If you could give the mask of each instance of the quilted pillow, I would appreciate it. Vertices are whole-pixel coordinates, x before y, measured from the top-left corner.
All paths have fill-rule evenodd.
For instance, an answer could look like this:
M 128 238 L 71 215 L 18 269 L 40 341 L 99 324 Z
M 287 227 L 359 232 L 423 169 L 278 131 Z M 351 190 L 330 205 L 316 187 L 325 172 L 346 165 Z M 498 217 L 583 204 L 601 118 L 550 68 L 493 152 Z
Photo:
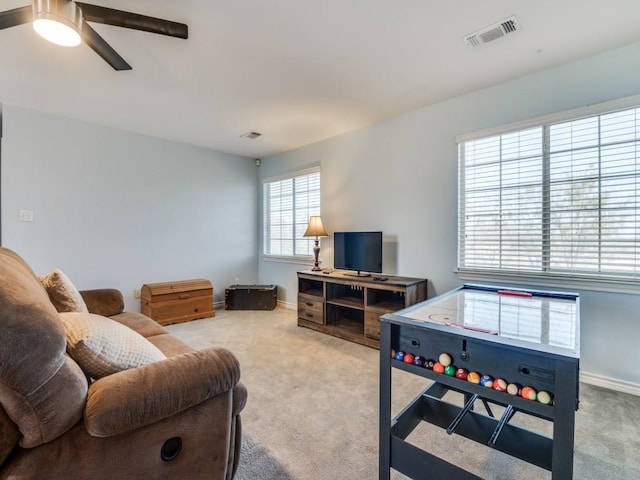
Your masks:
M 113 320 L 99 315 L 81 312 L 64 312 L 59 314 L 65 330 L 67 339 L 67 351 L 89 377 L 97 379 L 124 370 L 141 366 L 167 358 L 160 350 L 141 335 L 128 327 Z
M 58 312 L 88 312 L 87 307 L 80 293 L 67 276 L 61 270 L 57 269 L 47 275 L 39 276 L 40 281 L 45 288 L 49 296 L 50 300 L 53 304 Z

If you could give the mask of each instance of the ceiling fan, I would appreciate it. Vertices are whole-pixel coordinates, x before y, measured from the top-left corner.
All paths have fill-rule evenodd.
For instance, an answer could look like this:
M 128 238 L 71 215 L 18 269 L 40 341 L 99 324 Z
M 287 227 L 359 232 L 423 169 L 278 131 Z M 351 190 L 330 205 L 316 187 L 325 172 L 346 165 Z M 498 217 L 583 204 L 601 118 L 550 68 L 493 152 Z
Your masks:
M 48 40 L 59 45 L 68 46 L 78 45 L 83 41 L 116 70 L 131 70 L 132 68 L 87 22 L 93 22 L 165 35 L 184 39 L 188 38 L 188 27 L 184 24 L 162 19 L 70 0 L 34 0 L 31 5 L 0 12 L 0 30 L 32 22 L 35 31 Z

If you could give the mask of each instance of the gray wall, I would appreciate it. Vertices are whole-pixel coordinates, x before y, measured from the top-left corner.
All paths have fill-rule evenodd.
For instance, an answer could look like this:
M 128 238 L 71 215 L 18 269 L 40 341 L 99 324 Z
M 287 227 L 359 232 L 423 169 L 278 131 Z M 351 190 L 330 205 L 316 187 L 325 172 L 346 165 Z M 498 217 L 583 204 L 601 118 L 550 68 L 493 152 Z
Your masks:
M 357 131 L 263 160 L 260 177 L 265 178 L 293 171 L 318 162 L 322 168 L 322 217 L 328 232 L 344 230 L 382 230 L 392 253 L 385 259 L 384 270 L 389 273 L 430 278 L 430 295 L 444 292 L 462 283 L 454 272 L 456 267 L 457 201 L 457 149 L 454 139 L 457 135 L 640 93 L 640 43 L 595 56 L 426 107 Z M 636 295 L 580 291 L 582 296 L 581 339 L 583 371 L 640 384 L 640 350 L 636 344 L 640 335 L 640 297 Z M 309 267 L 304 265 L 270 262 L 261 258 L 259 270 L 260 283 L 278 283 L 282 301 L 295 305 L 297 288 L 295 272 Z M 320 255 L 324 266 L 332 266 L 332 243 L 329 237 L 323 241 Z
M 60 267 L 80 289 L 111 287 L 122 289 L 128 310 L 139 310 L 140 302 L 134 299 L 134 291 L 146 283 L 205 277 L 213 282 L 216 302 L 224 297 L 224 287 L 240 278 L 242 282 L 257 282 L 257 170 L 254 160 L 193 147 L 10 106 L 3 105 L 4 136 L 2 143 L 2 243 L 22 255 L 39 275 Z M 34 210 L 34 222 L 18 222 L 19 209 Z

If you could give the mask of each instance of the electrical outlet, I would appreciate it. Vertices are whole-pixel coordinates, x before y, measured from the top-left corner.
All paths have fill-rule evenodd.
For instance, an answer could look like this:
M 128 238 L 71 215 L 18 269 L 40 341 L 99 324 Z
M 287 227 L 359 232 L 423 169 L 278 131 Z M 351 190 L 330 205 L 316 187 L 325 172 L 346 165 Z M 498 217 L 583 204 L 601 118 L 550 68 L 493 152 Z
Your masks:
M 136 299 L 140 299 L 141 297 L 141 290 L 137 289 L 135 290 L 134 291 L 134 296 Z

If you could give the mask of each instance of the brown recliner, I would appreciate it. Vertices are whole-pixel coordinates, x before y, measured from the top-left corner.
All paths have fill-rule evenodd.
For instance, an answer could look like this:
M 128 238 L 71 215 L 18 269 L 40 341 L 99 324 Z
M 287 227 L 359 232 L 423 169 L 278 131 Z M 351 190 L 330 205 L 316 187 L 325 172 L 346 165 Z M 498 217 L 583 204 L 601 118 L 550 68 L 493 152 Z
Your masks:
M 138 479 L 232 479 L 237 468 L 241 442 L 240 413 L 246 403 L 247 393 L 241 382 L 239 364 L 232 353 L 222 348 L 193 350 L 150 319 L 138 313 L 123 313 L 122 295 L 116 290 L 102 290 L 83 292 L 89 311 L 107 316 L 137 331 L 168 356 L 165 360 L 126 370 L 92 381 L 66 352 L 66 337 L 59 315 L 33 271 L 17 254 L 5 248 L 0 249 L 0 479 Z

